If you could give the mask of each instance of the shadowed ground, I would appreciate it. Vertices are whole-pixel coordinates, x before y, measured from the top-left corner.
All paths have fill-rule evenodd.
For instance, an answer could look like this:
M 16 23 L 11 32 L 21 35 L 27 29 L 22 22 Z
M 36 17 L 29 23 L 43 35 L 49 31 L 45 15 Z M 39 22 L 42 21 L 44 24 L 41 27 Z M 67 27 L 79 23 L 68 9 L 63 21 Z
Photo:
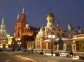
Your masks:
M 33 53 L 23 52 L 0 52 L 0 62 L 84 62 L 84 61 L 80 60 L 73 60 L 68 58 L 58 57 L 54 56 L 56 57 L 50 56 L 46 56 L 38 54 L 33 54 L 35 53 L 31 54 Z

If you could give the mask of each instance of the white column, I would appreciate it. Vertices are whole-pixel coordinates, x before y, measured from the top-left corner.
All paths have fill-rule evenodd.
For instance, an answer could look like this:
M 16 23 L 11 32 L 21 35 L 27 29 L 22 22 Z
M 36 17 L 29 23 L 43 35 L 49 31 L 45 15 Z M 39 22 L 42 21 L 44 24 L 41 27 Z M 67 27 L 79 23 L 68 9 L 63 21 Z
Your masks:
M 48 48 L 49 50 L 48 45 L 50 43 L 46 42 L 46 48 L 48 51 Z
M 72 51 L 76 52 L 74 51 L 76 51 L 76 43 L 77 42 L 73 41 L 72 46 Z
M 65 52 L 67 48 L 65 47 L 67 46 L 66 41 L 63 45 L 63 49 Z
M 59 44 L 57 44 L 57 50 L 59 50 Z
M 72 44 L 72 51 L 74 51 L 75 53 L 76 49 L 76 44 Z

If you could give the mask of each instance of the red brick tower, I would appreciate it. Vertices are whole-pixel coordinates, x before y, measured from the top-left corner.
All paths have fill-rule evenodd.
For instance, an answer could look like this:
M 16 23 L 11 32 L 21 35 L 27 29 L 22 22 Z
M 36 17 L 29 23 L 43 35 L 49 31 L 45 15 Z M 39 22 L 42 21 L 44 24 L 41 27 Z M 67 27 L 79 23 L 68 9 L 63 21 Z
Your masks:
M 20 40 L 21 39 L 23 35 L 31 35 L 29 34 L 33 35 L 33 34 L 29 28 L 28 24 L 27 23 L 26 16 L 24 12 L 24 7 L 20 15 L 18 14 L 15 27 L 14 36 L 15 40 Z

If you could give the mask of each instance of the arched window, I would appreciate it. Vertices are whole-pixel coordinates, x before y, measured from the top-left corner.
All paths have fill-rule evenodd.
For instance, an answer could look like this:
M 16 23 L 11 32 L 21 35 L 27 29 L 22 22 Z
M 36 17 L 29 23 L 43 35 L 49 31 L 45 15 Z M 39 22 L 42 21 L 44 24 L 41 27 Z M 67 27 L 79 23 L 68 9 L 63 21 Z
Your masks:
M 66 34 L 62 33 L 62 37 L 65 37 L 65 35 Z
M 60 37 L 60 33 L 57 33 L 57 37 Z
M 63 40 L 60 38 L 58 41 L 59 46 L 59 50 L 63 50 Z

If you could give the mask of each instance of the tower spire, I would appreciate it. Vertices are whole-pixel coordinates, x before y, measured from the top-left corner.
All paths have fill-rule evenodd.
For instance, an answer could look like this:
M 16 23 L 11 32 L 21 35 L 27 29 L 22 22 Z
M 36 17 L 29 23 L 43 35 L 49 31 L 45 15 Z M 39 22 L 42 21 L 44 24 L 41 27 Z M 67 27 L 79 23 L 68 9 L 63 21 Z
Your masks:
M 5 33 L 6 33 L 6 27 L 4 22 L 4 18 L 2 18 L 1 26 L 1 30 Z
M 57 24 L 57 27 L 59 27 L 59 21 Z
M 23 7 L 22 13 L 24 13 L 24 9 Z
M 2 18 L 2 23 L 0 24 L 4 25 L 4 18 Z
M 18 13 L 17 19 L 19 19 L 20 18 Z
M 70 32 L 73 30 L 72 27 L 73 29 L 72 24 L 68 24 L 68 31 Z

